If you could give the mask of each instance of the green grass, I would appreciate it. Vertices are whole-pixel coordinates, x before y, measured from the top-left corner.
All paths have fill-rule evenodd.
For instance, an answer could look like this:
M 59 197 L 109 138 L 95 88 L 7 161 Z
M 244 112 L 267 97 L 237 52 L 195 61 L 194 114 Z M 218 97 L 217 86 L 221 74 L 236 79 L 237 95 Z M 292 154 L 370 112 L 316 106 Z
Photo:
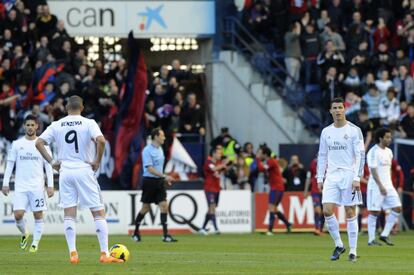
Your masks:
M 271 237 L 256 233 L 244 235 L 214 235 L 209 236 L 187 235 L 178 235 L 179 243 L 161 243 L 161 236 L 143 236 L 143 241 L 138 244 L 132 242 L 128 236 L 110 236 L 110 244 L 121 243 L 126 245 L 132 254 L 130 260 L 124 264 L 116 265 L 103 265 L 98 262 L 99 250 L 96 236 L 78 236 L 78 248 L 81 261 L 80 265 L 71 265 L 68 261 L 68 254 L 65 240 L 63 236 L 44 236 L 40 244 L 38 253 L 33 255 L 19 250 L 17 237 L 0 237 L 0 274 L 46 274 L 50 275 L 73 274 L 81 275 L 86 274 L 216 274 L 373 274 L 414 274 L 414 233 L 402 233 L 392 238 L 397 245 L 393 247 L 367 247 L 367 235 L 359 237 L 359 244 L 358 253 L 360 257 L 357 263 L 348 262 L 345 254 L 338 262 L 331 262 L 329 258 L 333 249 L 333 245 L 329 235 L 322 237 L 316 237 L 310 234 L 292 234 L 288 235 L 281 233 Z M 347 237 L 343 234 L 343 240 L 347 242 Z

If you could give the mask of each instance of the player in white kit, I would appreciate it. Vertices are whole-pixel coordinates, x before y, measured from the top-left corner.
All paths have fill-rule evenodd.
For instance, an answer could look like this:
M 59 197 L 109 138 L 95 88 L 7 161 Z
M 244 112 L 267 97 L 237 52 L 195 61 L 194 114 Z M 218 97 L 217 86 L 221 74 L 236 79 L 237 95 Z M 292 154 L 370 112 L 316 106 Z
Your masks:
M 350 250 L 348 261 L 356 262 L 357 252 L 358 224 L 356 212 L 356 205 L 362 204 L 362 196 L 360 190 L 360 178 L 362 177 L 365 160 L 364 144 L 362 132 L 358 127 L 346 120 L 344 102 L 341 98 L 337 98 L 332 101 L 330 112 L 333 118 L 334 123 L 324 128 L 321 134 L 318 158 L 317 179 L 318 185 L 322 191 L 322 198 L 323 210 L 327 227 L 329 232 L 335 243 L 335 248 L 330 260 L 338 260 L 341 254 L 345 252 L 344 246 L 340 236 L 339 225 L 334 213 L 334 208 L 341 205 L 345 207 L 347 222 L 347 231 Z
M 382 245 L 375 240 L 377 218 L 380 214 L 381 210 L 391 210 L 386 219 L 386 223 L 379 239 L 392 247 L 394 244 L 388 239 L 389 235 L 401 212 L 401 202 L 399 196 L 392 183 L 391 170 L 393 155 L 392 151 L 388 147 L 392 141 L 392 133 L 390 129 L 380 128 L 375 132 L 375 139 L 376 145 L 371 148 L 367 155 L 367 162 L 370 169 L 370 176 L 368 182 L 367 207 L 369 212 L 368 221 L 368 233 L 369 237 L 368 242 L 368 246 Z
M 83 110 L 83 100 L 78 96 L 71 96 L 68 100 L 66 108 L 69 115 L 57 121 L 52 123 L 41 135 L 36 142 L 36 147 L 45 159 L 52 165 L 53 169 L 58 170 L 60 175 L 59 180 L 59 186 L 60 204 L 64 209 L 64 226 L 65 234 L 70 254 L 70 262 L 74 264 L 79 263 L 79 258 L 76 246 L 76 227 L 75 225 L 78 201 L 82 208 L 89 208 L 95 220 L 96 233 L 99 241 L 101 251 L 100 262 L 105 263 L 121 263 L 124 261 L 110 256 L 108 250 L 108 228 L 105 216 L 105 211 L 100 192 L 100 188 L 96 178 L 95 173 L 99 167 L 105 147 L 105 139 L 96 122 L 80 115 Z M 54 160 L 45 149 L 45 144 L 50 144 L 55 141 L 57 148 L 57 160 Z
M 40 239 L 42 235 L 44 225 L 43 216 L 43 211 L 47 210 L 45 195 L 45 187 L 44 170 L 45 168 L 47 179 L 47 193 L 49 198 L 53 196 L 54 192 L 53 183 L 53 171 L 51 166 L 42 157 L 34 145 L 37 139 L 36 132 L 38 125 L 36 117 L 29 115 L 24 120 L 23 125 L 25 132 L 25 136 L 13 142 L 7 158 L 7 166 L 4 175 L 2 189 L 3 194 L 7 196 L 10 190 L 9 183 L 13 171 L 14 165 L 16 165 L 15 178 L 15 191 L 13 195 L 13 209 L 17 227 L 21 233 L 20 248 L 24 250 L 27 248 L 29 235 L 24 218 L 25 212 L 30 209 L 33 212 L 35 223 L 32 243 L 28 252 L 37 252 Z

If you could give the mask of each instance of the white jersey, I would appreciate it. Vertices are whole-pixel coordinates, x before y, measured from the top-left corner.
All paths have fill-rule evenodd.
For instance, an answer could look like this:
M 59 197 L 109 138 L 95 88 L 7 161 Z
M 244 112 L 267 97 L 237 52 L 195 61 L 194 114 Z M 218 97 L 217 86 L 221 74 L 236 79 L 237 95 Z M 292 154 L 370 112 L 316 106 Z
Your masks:
M 387 147 L 383 149 L 377 145 L 375 145 L 368 151 L 367 158 L 367 164 L 370 169 L 376 168 L 380 180 L 383 185 L 386 189 L 390 189 L 394 188 L 392 182 L 391 170 L 393 155 L 392 151 Z M 371 173 L 369 177 L 368 184 L 368 189 L 374 189 L 378 187 Z
M 69 115 L 53 123 L 41 134 L 40 138 L 49 144 L 55 141 L 57 149 L 57 160 L 61 162 L 61 167 L 64 168 L 74 169 L 78 168 L 91 167 L 87 162 L 94 162 L 96 151 L 96 138 L 103 135 L 98 125 L 94 120 L 86 118 L 80 115 Z
M 365 162 L 365 157 L 363 136 L 360 128 L 347 121 L 346 125 L 340 128 L 336 128 L 333 124 L 324 128 L 321 134 L 318 157 L 317 174 L 317 181 L 322 182 L 325 176 L 326 171 L 326 177 L 340 170 L 347 170 L 353 172 L 353 180 L 359 181 L 363 174 L 363 169 Z
M 48 186 L 53 186 L 53 175 L 52 166 L 44 160 L 39 151 L 35 148 L 35 143 L 37 139 L 29 140 L 24 137 L 12 142 L 12 146 L 9 152 L 7 160 L 16 164 L 15 181 L 15 192 L 41 191 L 44 190 L 45 183 L 44 168 L 48 174 L 48 179 L 52 182 L 48 182 Z M 51 151 L 47 148 L 49 152 Z

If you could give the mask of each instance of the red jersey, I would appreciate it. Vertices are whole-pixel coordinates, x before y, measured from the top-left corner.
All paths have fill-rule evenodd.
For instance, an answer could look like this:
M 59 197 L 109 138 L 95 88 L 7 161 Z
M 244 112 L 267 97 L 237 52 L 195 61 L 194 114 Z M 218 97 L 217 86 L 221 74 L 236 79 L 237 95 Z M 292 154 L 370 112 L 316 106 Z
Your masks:
M 316 176 L 317 170 L 317 160 L 315 159 L 313 159 L 310 164 L 309 170 L 310 174 L 311 192 L 312 193 L 321 193 L 321 192 L 318 187 Z
M 285 189 L 283 178 L 277 160 L 273 158 L 269 158 L 267 161 L 267 169 L 265 169 L 261 161 L 258 162 L 258 170 L 261 172 L 267 171 L 270 188 L 272 190 L 284 191 Z
M 393 159 L 392 161 L 391 172 L 392 182 L 395 188 L 403 188 L 405 179 L 403 171 L 397 160 Z
M 203 168 L 205 179 L 204 184 L 204 188 L 205 192 L 213 192 L 217 193 L 221 191 L 220 182 L 220 173 L 219 171 L 215 171 L 215 167 L 220 164 L 220 161 L 215 162 L 210 158 L 208 158 L 205 163 Z

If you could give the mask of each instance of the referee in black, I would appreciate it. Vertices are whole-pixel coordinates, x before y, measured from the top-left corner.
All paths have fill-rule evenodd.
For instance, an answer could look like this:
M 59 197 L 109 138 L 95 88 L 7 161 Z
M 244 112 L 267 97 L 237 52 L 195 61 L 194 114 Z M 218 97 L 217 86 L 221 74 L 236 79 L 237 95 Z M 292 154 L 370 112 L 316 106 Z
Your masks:
M 146 214 L 150 209 L 150 204 L 155 203 L 159 205 L 160 211 L 160 218 L 163 230 L 163 242 L 176 242 L 178 241 L 168 234 L 167 223 L 168 204 L 166 198 L 166 194 L 165 183 L 171 186 L 172 178 L 169 176 L 163 174 L 163 170 L 165 158 L 162 147 L 166 138 L 164 132 L 161 128 L 156 128 L 151 131 L 151 136 L 152 142 L 144 148 L 142 153 L 143 171 L 143 180 L 141 201 L 143 204 L 141 209 L 136 218 L 135 225 L 135 230 L 132 239 L 137 242 L 141 242 L 141 238 L 139 229 L 141 222 Z

